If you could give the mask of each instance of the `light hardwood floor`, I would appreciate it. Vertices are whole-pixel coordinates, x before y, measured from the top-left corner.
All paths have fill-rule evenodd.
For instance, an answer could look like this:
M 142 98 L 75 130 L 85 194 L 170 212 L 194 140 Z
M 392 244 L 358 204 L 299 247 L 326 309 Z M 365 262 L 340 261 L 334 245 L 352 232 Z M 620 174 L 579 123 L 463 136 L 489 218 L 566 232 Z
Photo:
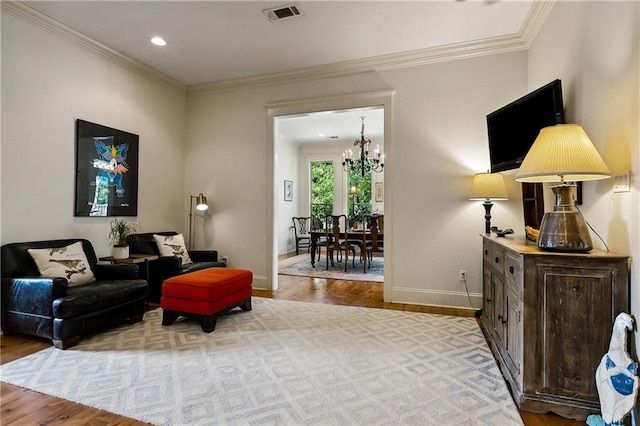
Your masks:
M 18 425 L 143 425 L 144 423 L 72 402 L 2 383 L 0 383 L 0 422 L 3 426 Z M 318 279 L 303 277 L 279 276 L 279 288 L 277 292 L 254 291 L 254 296 L 298 301 L 356 306 L 469 316 L 472 312 L 465 310 L 434 308 L 403 304 L 391 304 L 383 302 L 382 285 L 362 282 Z M 0 342 L 0 363 L 3 364 L 51 346 L 51 341 L 27 336 L 2 336 Z M 585 423 L 566 419 L 550 414 L 544 415 L 520 412 L 526 426 L 577 426 Z

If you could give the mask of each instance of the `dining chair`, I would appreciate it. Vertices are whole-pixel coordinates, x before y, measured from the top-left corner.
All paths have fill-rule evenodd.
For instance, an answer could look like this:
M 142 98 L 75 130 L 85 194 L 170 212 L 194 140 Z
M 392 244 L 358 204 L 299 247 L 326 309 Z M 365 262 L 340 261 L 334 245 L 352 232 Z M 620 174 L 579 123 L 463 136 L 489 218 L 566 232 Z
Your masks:
M 296 255 L 300 254 L 299 253 L 299 249 L 305 249 L 310 250 L 311 240 L 309 232 L 311 228 L 312 222 L 312 217 L 294 217 L 292 218 L 294 230 L 296 251 Z
M 327 227 L 324 219 L 316 215 L 311 215 L 311 230 L 318 232 L 324 232 Z M 318 236 L 317 237 L 315 246 L 317 254 L 317 261 L 319 262 L 321 258 L 321 253 L 323 246 L 326 250 L 327 246 L 327 242 L 326 233 Z
M 355 269 L 355 249 L 356 245 L 351 243 L 347 237 L 348 225 L 348 219 L 346 215 L 330 215 L 326 217 L 325 236 L 327 241 L 326 260 L 326 268 L 328 271 L 329 261 L 330 260 L 333 267 L 334 263 L 334 251 L 337 255 L 338 261 L 340 261 L 340 255 L 344 252 L 344 270 L 347 271 L 349 252 L 353 253 L 352 264 Z
M 375 214 L 371 215 L 365 215 L 365 222 L 366 226 L 363 232 L 363 246 L 364 268 L 365 274 L 367 270 L 367 261 L 370 269 L 374 251 L 375 252 L 384 253 L 384 242 L 382 237 L 384 229 L 384 215 Z

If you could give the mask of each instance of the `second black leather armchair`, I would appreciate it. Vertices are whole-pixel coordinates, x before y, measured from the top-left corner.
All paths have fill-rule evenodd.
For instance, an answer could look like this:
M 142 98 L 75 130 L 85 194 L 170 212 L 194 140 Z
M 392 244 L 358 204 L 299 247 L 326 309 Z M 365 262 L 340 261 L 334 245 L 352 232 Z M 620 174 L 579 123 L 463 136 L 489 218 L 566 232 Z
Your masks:
M 212 267 L 226 267 L 225 263 L 218 261 L 218 252 L 214 250 L 192 250 L 188 251 L 189 256 L 194 263 L 183 264 L 180 258 L 175 256 L 161 256 L 153 235 L 177 235 L 178 233 L 174 231 L 165 231 L 161 232 L 141 233 L 130 236 L 130 254 L 139 254 L 158 255 L 158 259 L 149 261 L 148 268 L 140 267 L 141 273 L 147 280 L 149 284 L 148 302 L 159 303 L 161 295 L 162 283 L 167 279 L 174 276 Z M 148 270 L 148 276 L 144 276 Z

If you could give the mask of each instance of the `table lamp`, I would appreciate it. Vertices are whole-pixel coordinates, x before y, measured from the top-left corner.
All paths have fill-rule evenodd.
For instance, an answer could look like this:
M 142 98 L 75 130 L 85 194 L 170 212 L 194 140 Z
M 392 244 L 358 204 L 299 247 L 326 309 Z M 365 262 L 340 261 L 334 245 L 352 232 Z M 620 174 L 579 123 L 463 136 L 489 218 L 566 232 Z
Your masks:
M 554 194 L 554 206 L 552 212 L 546 212 L 542 221 L 536 245 L 543 250 L 565 252 L 588 252 L 593 248 L 588 226 L 583 216 L 575 207 L 573 195 L 575 185 L 571 182 L 605 179 L 610 177 L 610 172 L 597 150 L 582 127 L 577 124 L 561 124 L 547 127 L 541 130 L 518 170 L 514 179 L 519 182 L 537 183 L 542 182 L 557 182 L 561 184 L 551 188 Z
M 491 216 L 490 212 L 493 205 L 492 200 L 506 200 L 508 199 L 505 185 L 503 175 L 498 173 L 491 173 L 488 171 L 485 173 L 479 173 L 474 176 L 472 191 L 470 198 L 470 200 L 484 200 L 483 205 L 485 209 L 485 233 L 490 235 L 491 229 Z
M 357 205 L 357 188 L 356 186 L 352 186 L 350 189 L 350 193 L 353 197 L 353 208 L 352 215 L 355 215 L 356 212 L 355 207 L 356 203 Z

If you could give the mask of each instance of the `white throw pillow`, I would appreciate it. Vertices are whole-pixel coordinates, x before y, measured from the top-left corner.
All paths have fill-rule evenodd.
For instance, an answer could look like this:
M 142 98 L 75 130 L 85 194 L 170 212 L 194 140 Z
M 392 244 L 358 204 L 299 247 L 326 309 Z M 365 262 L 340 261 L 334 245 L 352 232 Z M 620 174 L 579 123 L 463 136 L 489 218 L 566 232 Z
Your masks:
M 79 241 L 68 246 L 42 249 L 27 249 L 28 252 L 35 262 L 41 275 L 47 277 L 63 277 L 67 279 L 70 287 L 72 286 L 89 283 L 96 281 L 95 277 L 91 269 L 87 258 L 83 250 L 82 243 Z
M 163 235 L 153 234 L 154 238 L 158 247 L 161 256 L 176 256 L 182 258 L 182 264 L 186 264 L 193 263 L 188 254 L 183 236 L 182 234 L 172 235 Z

